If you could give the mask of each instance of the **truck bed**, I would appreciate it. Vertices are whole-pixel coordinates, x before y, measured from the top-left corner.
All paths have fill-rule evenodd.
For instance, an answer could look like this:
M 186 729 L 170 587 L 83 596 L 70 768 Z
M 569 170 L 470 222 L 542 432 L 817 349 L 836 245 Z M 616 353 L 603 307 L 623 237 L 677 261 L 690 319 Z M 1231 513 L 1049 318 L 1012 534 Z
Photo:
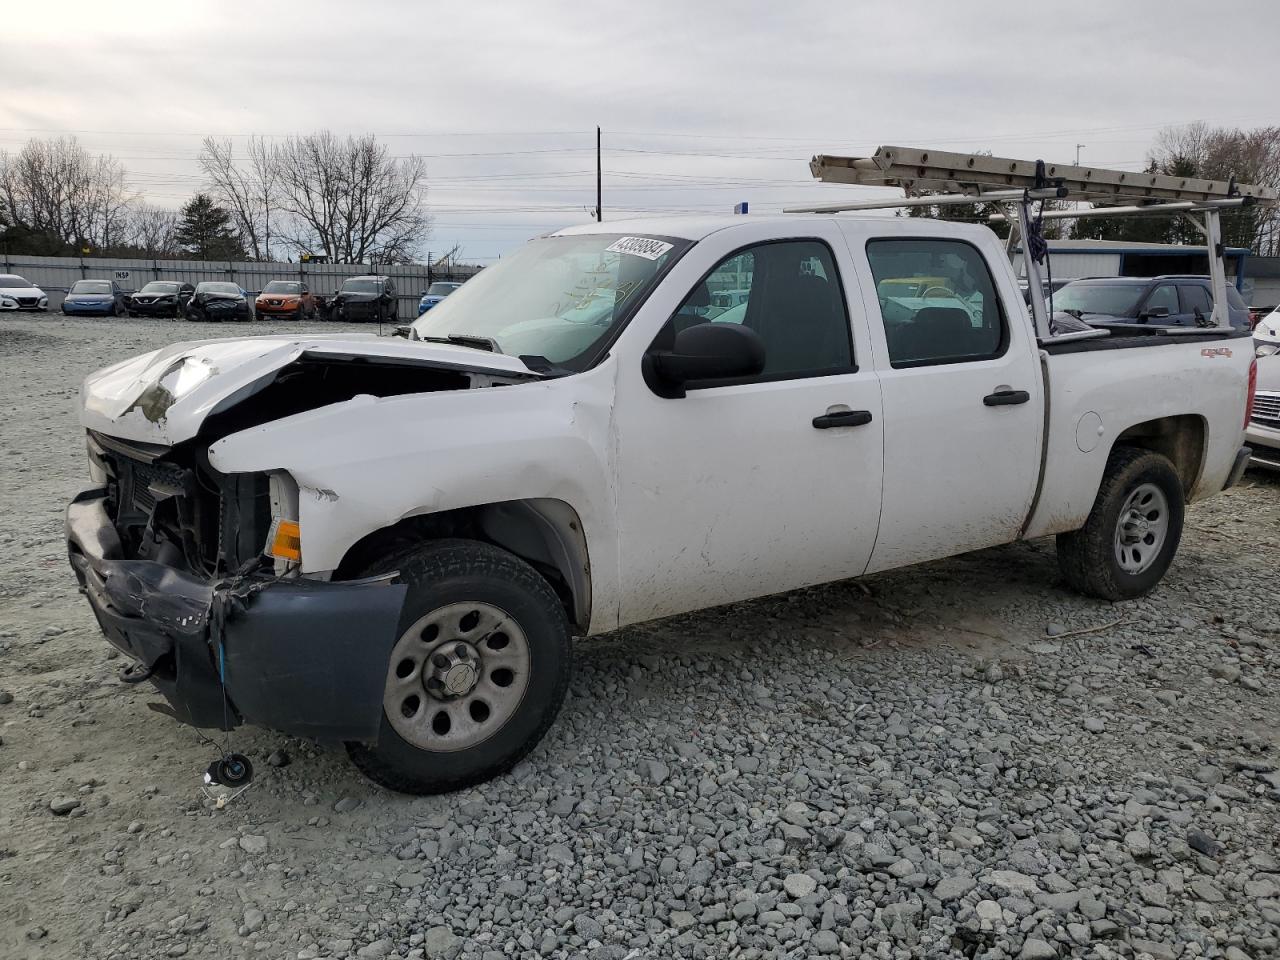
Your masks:
M 1249 331 L 1233 328 L 1164 328 L 1134 324 L 1110 327 L 1111 336 L 1093 339 L 1070 340 L 1062 342 L 1041 341 L 1041 350 L 1053 356 L 1075 353 L 1082 353 L 1205 342 L 1246 338 L 1252 337 Z
M 1244 438 L 1243 418 L 1247 399 L 1249 365 L 1253 362 L 1252 340 L 1245 331 L 1211 329 L 1172 333 L 1158 328 L 1103 338 L 1040 344 L 1040 356 L 1046 396 L 1045 437 L 1039 487 L 1023 536 L 1034 537 L 1078 529 L 1085 522 L 1093 505 L 1111 449 L 1119 442 L 1156 449 L 1170 458 L 1182 474 L 1188 502 L 1220 492 L 1226 482 Z M 1134 349 L 1146 350 L 1139 360 Z

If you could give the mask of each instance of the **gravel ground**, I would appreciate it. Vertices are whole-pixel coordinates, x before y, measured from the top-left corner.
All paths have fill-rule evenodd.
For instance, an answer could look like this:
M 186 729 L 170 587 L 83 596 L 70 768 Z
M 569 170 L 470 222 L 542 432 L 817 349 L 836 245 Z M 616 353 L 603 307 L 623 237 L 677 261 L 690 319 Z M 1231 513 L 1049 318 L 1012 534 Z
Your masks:
M 250 728 L 233 741 L 258 761 L 260 781 L 225 810 L 212 809 L 197 784 L 214 751 L 194 733 L 145 708 L 155 694 L 125 686 L 64 561 L 62 507 L 87 474 L 73 406 L 84 372 L 172 339 L 229 332 L 163 322 L 85 322 L 53 319 L 0 321 L 3 474 L 0 502 L 0 957 L 608 957 L 1193 957 L 1280 957 L 1280 616 L 1274 585 L 1280 558 L 1280 483 L 1264 474 L 1191 511 L 1179 562 L 1153 597 L 1116 606 L 1080 598 L 1060 584 L 1050 541 L 1027 543 L 640 627 L 579 644 L 577 674 L 563 716 L 541 746 L 509 776 L 453 796 L 413 799 L 387 793 L 360 779 L 342 753 Z

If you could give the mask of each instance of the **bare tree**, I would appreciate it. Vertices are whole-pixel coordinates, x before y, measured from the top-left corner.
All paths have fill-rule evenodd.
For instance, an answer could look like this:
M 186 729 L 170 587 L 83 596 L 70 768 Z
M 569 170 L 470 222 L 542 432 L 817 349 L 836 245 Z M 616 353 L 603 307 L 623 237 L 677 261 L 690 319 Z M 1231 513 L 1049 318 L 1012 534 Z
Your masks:
M 1185 126 L 1166 128 L 1159 132 L 1149 160 L 1158 172 L 1220 180 L 1236 179 L 1241 182 L 1280 188 L 1280 127 L 1268 127 L 1246 130 L 1210 126 L 1201 122 Z M 1268 242 L 1274 244 L 1277 213 L 1274 207 L 1257 206 L 1223 216 L 1224 241 L 1230 244 L 1258 249 Z M 1194 243 L 1203 242 L 1186 221 L 1178 221 L 1174 229 L 1178 241 Z
M 0 196 L 12 225 L 75 250 L 107 248 L 118 242 L 132 198 L 126 189 L 123 166 L 110 155 L 91 156 L 73 137 L 32 139 L 16 154 L 0 153 Z
M 175 211 L 140 203 L 130 207 L 126 228 L 126 238 L 122 243 L 140 256 L 156 258 L 171 257 L 177 255 L 177 215 Z
M 395 158 L 373 135 L 339 138 L 327 131 L 287 139 L 275 152 L 275 179 L 279 192 L 279 208 L 284 214 L 280 238 L 302 253 L 322 251 L 334 262 L 402 262 L 411 259 L 430 234 L 430 219 L 425 209 L 426 165 L 420 157 Z
M 256 260 L 263 261 L 271 259 L 272 219 L 277 200 L 279 159 L 276 148 L 264 138 L 250 137 L 245 147 L 244 160 L 237 160 L 231 140 L 205 137 L 200 155 L 200 165 L 210 184 L 210 191 L 230 212 L 249 253 Z

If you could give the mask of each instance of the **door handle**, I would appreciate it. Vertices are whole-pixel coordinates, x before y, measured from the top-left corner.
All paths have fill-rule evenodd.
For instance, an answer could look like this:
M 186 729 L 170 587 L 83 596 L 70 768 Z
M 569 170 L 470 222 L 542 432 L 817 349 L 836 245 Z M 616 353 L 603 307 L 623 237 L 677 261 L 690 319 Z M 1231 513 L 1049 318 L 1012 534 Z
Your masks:
M 819 429 L 860 426 L 872 422 L 873 418 L 872 413 L 866 410 L 850 410 L 825 414 L 815 417 L 812 421 L 813 427 Z
M 1024 390 L 1001 389 L 994 392 L 984 397 L 982 402 L 987 406 L 1019 405 L 1029 401 L 1030 397 L 1029 393 Z

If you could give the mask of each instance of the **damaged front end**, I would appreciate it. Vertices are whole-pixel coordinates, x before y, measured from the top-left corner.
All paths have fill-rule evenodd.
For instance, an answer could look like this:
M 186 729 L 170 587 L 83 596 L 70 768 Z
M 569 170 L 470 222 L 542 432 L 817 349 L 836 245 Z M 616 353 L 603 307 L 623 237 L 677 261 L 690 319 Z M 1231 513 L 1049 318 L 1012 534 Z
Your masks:
M 166 697 L 172 717 L 194 726 L 231 729 L 244 721 L 320 740 L 375 740 L 377 735 L 387 655 L 396 637 L 405 587 L 389 578 L 334 583 L 275 575 L 263 558 L 250 562 L 236 575 L 212 578 L 157 559 L 140 559 L 129 552 L 108 511 L 119 487 L 98 487 L 82 491 L 67 508 L 67 537 L 71 565 L 106 638 L 137 662 L 122 678 L 132 682 L 148 680 Z
M 121 679 L 150 682 L 167 698 L 169 714 L 194 726 L 228 729 L 245 721 L 323 740 L 375 740 L 380 723 L 387 657 L 396 639 L 405 589 L 390 577 L 342 582 L 302 576 L 300 564 L 266 556 L 274 522 L 297 517 L 297 486 L 283 473 L 221 473 L 209 463 L 209 445 L 234 433 L 361 395 L 388 396 L 458 389 L 520 377 L 519 371 L 469 370 L 458 349 L 411 355 L 357 338 L 291 342 L 269 339 L 183 345 L 117 365 L 86 380 L 83 409 L 93 486 L 76 496 L 66 513 L 67 552 L 79 583 L 107 639 L 135 661 Z
M 193 726 L 228 729 L 246 722 L 323 740 L 375 741 L 380 726 L 388 657 L 396 639 L 405 589 L 392 574 L 369 580 L 336 580 L 324 571 L 303 575 L 305 539 L 294 538 L 292 559 L 274 549 L 280 525 L 298 521 L 298 486 L 285 471 L 224 473 L 210 463 L 209 446 L 237 433 L 360 397 L 372 398 L 496 386 L 540 378 L 514 358 L 478 356 L 474 351 L 355 337 L 265 338 L 184 344 L 118 364 L 86 379 L 82 408 L 93 484 L 70 503 L 65 522 L 70 563 L 107 639 L 136 661 L 121 679 L 150 682 L 168 699 L 168 713 Z

